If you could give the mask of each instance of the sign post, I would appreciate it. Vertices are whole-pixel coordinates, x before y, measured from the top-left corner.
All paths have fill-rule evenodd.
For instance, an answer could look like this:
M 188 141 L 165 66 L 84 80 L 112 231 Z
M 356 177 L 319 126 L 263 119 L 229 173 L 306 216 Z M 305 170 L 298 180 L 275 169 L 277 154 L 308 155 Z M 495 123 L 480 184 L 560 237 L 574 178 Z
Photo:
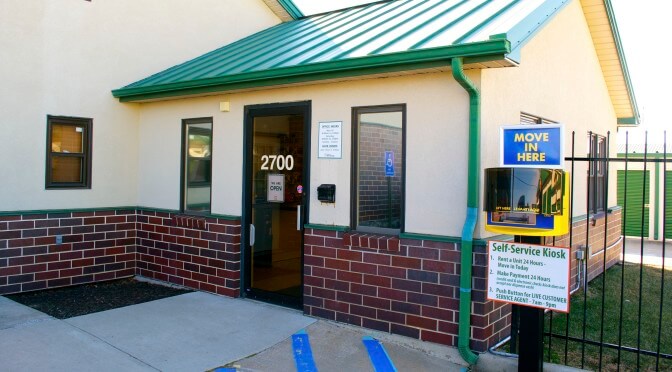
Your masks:
M 486 231 L 515 235 L 513 242 L 490 241 L 488 247 L 488 261 L 487 296 L 489 300 L 511 303 L 521 320 L 517 335 L 512 334 L 512 339 L 519 339 L 518 371 L 543 371 L 543 343 L 544 309 L 569 313 L 570 249 L 564 247 L 544 246 L 544 236 L 555 236 L 567 233 L 569 221 L 569 202 L 568 176 L 564 170 L 564 127 L 560 124 L 502 126 L 500 133 L 500 168 L 487 168 L 485 178 L 485 191 Z
M 488 247 L 488 257 L 487 299 L 505 302 L 513 304 L 524 323 L 520 325 L 519 371 L 542 371 L 543 343 L 542 339 L 544 308 L 567 313 L 569 309 L 569 295 L 570 253 L 568 248 L 540 245 L 544 238 L 528 236 L 516 236 L 513 242 L 490 241 Z
M 525 320 L 521 325 L 519 331 L 519 360 L 518 371 L 543 371 L 543 339 L 544 317 L 544 309 L 537 308 L 526 306 L 514 305 L 518 307 L 518 311 L 520 318 Z M 517 236 L 516 238 L 522 242 L 540 243 L 543 238 L 537 237 L 529 237 Z

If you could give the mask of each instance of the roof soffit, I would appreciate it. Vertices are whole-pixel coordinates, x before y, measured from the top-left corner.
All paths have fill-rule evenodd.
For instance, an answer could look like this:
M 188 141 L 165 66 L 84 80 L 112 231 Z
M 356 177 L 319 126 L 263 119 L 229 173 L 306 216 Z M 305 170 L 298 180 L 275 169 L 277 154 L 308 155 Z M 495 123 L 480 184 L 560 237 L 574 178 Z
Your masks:
M 291 21 L 303 17 L 303 15 L 299 9 L 299 8 L 295 6 L 291 0 L 262 0 L 283 22 Z
M 639 112 L 628 70 L 627 64 L 621 43 L 619 34 L 610 0 L 580 0 L 591 35 L 597 56 L 600 63 L 604 78 L 619 124 L 639 124 Z

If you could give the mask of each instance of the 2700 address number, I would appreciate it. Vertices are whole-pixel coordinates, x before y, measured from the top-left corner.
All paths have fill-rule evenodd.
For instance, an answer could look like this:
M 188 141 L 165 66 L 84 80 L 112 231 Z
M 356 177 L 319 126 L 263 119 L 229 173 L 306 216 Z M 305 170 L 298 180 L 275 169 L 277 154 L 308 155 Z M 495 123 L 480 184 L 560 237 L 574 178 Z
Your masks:
M 279 155 L 263 155 L 261 158 L 262 161 L 261 170 L 289 170 L 291 171 L 294 167 L 294 159 L 292 155 L 285 155 L 287 156 Z

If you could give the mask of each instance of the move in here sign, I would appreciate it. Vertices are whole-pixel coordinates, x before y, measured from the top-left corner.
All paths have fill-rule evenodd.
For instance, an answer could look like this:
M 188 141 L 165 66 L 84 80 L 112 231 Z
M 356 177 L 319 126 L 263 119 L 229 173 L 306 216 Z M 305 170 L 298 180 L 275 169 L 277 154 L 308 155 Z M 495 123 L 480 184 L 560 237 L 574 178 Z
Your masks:
M 520 125 L 502 126 L 500 130 L 500 148 L 501 152 L 500 157 L 500 161 L 501 167 L 537 168 L 560 169 L 564 168 L 564 128 L 562 124 L 541 124 L 537 125 Z

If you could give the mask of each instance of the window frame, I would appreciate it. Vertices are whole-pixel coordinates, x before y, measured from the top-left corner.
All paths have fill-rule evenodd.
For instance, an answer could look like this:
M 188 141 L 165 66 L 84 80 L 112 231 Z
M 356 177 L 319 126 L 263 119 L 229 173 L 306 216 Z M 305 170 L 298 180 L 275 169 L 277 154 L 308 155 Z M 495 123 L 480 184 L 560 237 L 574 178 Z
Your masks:
M 525 112 L 521 112 L 520 115 L 520 124 L 532 124 L 530 125 L 539 124 L 556 124 L 559 122 L 552 120 L 539 116 L 535 115 Z
M 351 193 L 351 222 L 350 227 L 353 231 L 378 234 L 391 235 L 398 235 L 405 232 L 405 202 L 406 180 L 407 137 L 407 106 L 404 102 L 400 104 L 393 104 L 366 106 L 360 106 L 352 107 L 351 126 L 351 183 L 350 187 Z M 358 118 L 359 114 L 378 113 L 385 113 L 387 112 L 400 112 L 402 116 L 402 158 L 400 208 L 400 225 L 399 229 L 387 228 L 381 228 L 366 226 L 359 226 L 358 215 L 358 194 L 359 160 L 358 156 L 359 146 L 359 139 L 358 135 L 359 127 L 359 122 Z
M 198 118 L 194 118 L 182 119 L 181 130 L 181 145 L 180 168 L 180 213 L 191 215 L 210 215 L 212 211 L 212 157 L 214 144 L 213 139 L 214 130 L 213 117 L 200 117 Z M 190 210 L 186 208 L 187 188 L 186 170 L 188 161 L 187 132 L 189 125 L 193 125 L 196 124 L 210 124 L 211 128 L 210 143 L 210 167 L 209 171 L 210 177 L 210 182 L 197 182 L 191 183 L 195 186 L 209 186 L 210 189 L 209 194 L 209 207 L 207 211 L 202 211 Z
M 587 175 L 587 194 L 588 214 L 597 215 L 606 211 L 606 202 L 605 200 L 607 184 L 606 179 L 606 162 L 608 154 L 607 141 L 607 137 L 593 132 L 588 132 L 588 145 L 589 143 L 588 153 L 589 165 Z M 599 187 L 601 181 L 601 187 Z
M 46 157 L 45 160 L 45 189 L 49 190 L 68 189 L 91 189 L 92 185 L 92 133 L 93 119 L 89 118 L 47 115 Z M 72 153 L 54 152 L 52 149 L 53 125 L 63 125 L 79 127 L 84 127 L 85 133 L 82 137 L 83 142 L 82 147 L 82 153 Z M 81 176 L 81 182 L 53 182 L 52 165 L 54 157 L 63 157 L 78 158 L 82 159 Z

